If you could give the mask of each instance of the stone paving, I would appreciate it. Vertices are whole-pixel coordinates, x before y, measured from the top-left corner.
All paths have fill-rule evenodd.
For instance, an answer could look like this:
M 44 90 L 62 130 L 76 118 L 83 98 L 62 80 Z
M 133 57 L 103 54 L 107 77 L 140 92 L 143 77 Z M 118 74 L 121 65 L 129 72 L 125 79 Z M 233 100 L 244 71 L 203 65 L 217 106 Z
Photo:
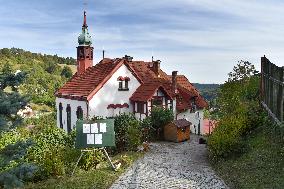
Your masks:
M 191 140 L 183 143 L 174 143 L 166 142 L 152 143 L 150 146 L 150 151 L 145 154 L 144 157 L 135 162 L 111 187 L 111 189 L 134 189 L 138 188 L 145 189 L 226 189 L 228 188 L 222 180 L 218 178 L 207 162 L 207 152 L 205 144 L 198 144 L 198 137 L 194 135 L 191 135 Z

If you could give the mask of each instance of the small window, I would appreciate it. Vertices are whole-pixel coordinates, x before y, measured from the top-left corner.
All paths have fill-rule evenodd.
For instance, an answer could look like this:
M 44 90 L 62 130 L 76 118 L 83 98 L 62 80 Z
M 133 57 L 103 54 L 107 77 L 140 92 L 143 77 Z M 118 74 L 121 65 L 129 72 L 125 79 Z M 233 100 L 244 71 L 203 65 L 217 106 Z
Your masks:
M 138 102 L 137 105 L 137 112 L 140 113 L 144 113 L 144 103 L 142 102 Z
M 123 81 L 119 81 L 119 89 L 122 90 L 123 88 Z
M 156 107 L 163 107 L 163 99 L 159 97 L 157 97 L 153 99 L 153 106 Z
M 68 104 L 66 109 L 67 117 L 67 131 L 68 133 L 71 132 L 72 128 L 71 130 L 71 108 L 70 104 Z
M 59 118 L 60 128 L 63 129 L 63 125 L 62 116 L 62 112 L 63 108 L 62 103 L 59 103 Z
M 118 90 L 121 91 L 129 91 L 128 84 L 129 86 L 129 81 L 127 80 L 123 80 L 125 81 L 119 81 L 119 86 Z
M 125 89 L 128 89 L 128 80 L 125 80 Z
M 78 120 L 82 120 L 83 118 L 83 111 L 80 105 L 77 109 L 76 113 L 77 117 Z

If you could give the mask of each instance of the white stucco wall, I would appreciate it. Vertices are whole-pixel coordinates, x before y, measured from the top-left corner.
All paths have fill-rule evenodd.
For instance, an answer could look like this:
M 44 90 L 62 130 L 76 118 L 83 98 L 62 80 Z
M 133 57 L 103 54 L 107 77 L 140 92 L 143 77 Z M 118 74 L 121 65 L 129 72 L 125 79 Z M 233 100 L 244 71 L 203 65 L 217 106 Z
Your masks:
M 67 130 L 67 114 L 66 109 L 68 104 L 70 104 L 71 110 L 71 129 L 75 128 L 76 124 L 77 118 L 76 112 L 78 107 L 81 106 L 81 107 L 83 111 L 83 117 L 86 118 L 87 116 L 87 105 L 85 101 L 80 101 L 67 99 L 61 98 L 56 98 L 57 119 L 57 127 L 60 128 L 59 111 L 59 104 L 62 103 L 62 108 L 63 106 L 62 113 L 62 118 L 63 128 L 66 132 Z
M 133 105 L 131 104 L 129 99 L 136 90 L 140 85 L 139 81 L 135 78 L 128 68 L 124 65 L 122 65 L 112 76 L 104 85 L 94 96 L 89 102 L 89 114 L 91 118 L 95 116 L 110 117 L 114 116 L 120 113 L 126 113 L 133 112 Z M 129 90 L 130 91 L 118 91 L 119 85 L 119 81 L 118 83 L 117 79 L 120 76 L 125 77 L 129 77 L 130 79 L 129 84 L 128 82 Z M 123 104 L 126 103 L 129 105 L 129 108 L 115 109 L 107 109 L 108 105 L 111 104 Z
M 192 123 L 191 128 L 190 126 L 191 133 L 195 133 L 195 129 L 194 126 L 196 126 L 196 135 L 198 131 L 198 124 L 200 120 L 200 134 L 204 135 L 204 121 L 203 123 L 204 115 L 204 111 L 202 110 L 198 110 L 194 113 L 190 113 L 190 110 L 187 110 L 187 111 L 180 113 L 177 115 L 177 119 L 186 119 Z M 196 115 L 198 111 L 199 113 L 199 120 Z

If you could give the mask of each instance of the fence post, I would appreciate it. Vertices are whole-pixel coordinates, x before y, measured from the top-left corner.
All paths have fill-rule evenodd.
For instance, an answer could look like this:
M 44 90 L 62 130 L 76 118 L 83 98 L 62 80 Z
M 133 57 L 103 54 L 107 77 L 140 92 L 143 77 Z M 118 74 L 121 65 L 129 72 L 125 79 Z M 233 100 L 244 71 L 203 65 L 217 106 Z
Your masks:
M 283 85 L 280 85 L 282 89 L 282 98 L 280 112 L 280 120 L 283 124 L 284 120 L 284 65 L 282 68 L 282 72 L 281 70 L 282 74 L 282 79 L 281 77 L 282 81 L 281 80 L 282 84 Z
M 261 76 L 260 87 L 261 91 L 260 92 L 261 98 L 260 98 L 263 103 L 265 101 L 264 94 L 264 66 L 265 56 L 263 57 L 261 57 Z

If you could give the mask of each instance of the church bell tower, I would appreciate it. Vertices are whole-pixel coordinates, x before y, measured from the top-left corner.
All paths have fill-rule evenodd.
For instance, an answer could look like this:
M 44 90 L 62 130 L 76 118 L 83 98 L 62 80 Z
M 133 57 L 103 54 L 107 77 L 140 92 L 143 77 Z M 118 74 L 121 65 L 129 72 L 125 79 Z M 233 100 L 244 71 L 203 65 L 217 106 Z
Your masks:
M 87 69 L 88 68 L 93 66 L 93 53 L 92 40 L 91 36 L 88 31 L 88 28 L 86 20 L 86 11 L 84 11 L 84 20 L 82 28 L 82 33 L 79 35 L 78 40 L 79 45 L 77 48 L 77 74 L 81 74 L 85 72 Z

